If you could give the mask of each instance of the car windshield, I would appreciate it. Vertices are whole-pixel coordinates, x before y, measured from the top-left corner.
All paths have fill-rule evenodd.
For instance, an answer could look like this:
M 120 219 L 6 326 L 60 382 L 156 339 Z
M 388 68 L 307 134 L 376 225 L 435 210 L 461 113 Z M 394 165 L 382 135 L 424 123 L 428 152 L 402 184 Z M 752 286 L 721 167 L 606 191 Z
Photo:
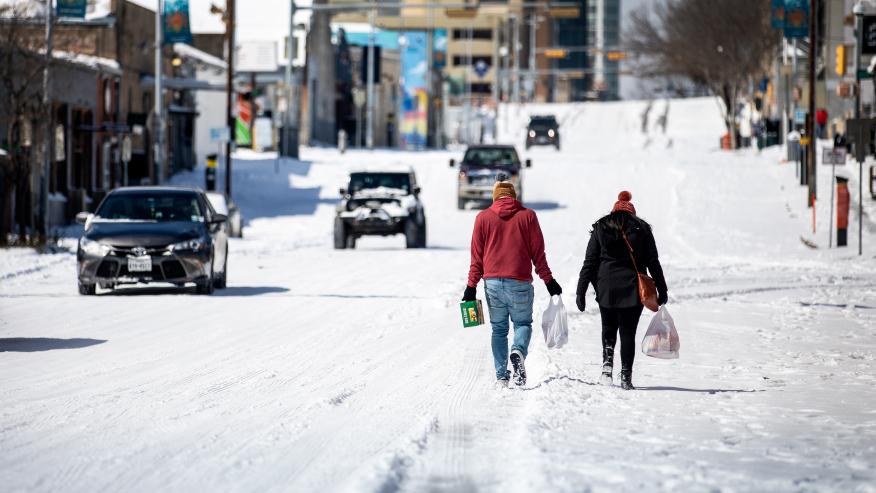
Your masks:
M 402 173 L 353 173 L 350 178 L 349 191 L 353 193 L 360 191 L 369 189 L 384 188 L 402 190 L 406 192 L 410 192 L 410 178 L 408 174 Z
M 532 117 L 529 125 L 533 127 L 553 127 L 558 126 L 554 116 L 550 116 L 548 117 Z
M 96 213 L 96 217 L 100 219 L 126 221 L 183 222 L 204 222 L 204 213 L 195 193 L 143 192 L 136 193 L 117 193 L 109 195 Z
M 228 205 L 224 195 L 219 193 L 205 193 L 211 205 L 216 212 L 224 215 L 228 215 Z
M 516 152 L 513 148 L 473 148 L 467 150 L 463 160 L 463 164 L 475 166 L 501 167 L 512 168 L 519 166 L 519 159 Z

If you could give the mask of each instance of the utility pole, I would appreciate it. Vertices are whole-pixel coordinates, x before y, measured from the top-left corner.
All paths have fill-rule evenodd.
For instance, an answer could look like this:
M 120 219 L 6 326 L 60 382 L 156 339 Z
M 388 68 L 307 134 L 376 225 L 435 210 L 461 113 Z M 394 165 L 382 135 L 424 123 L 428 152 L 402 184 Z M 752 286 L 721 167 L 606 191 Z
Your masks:
M 816 83 L 815 72 L 816 58 L 818 50 L 818 38 L 816 18 L 817 10 L 817 0 L 810 0 L 809 31 L 809 37 L 810 45 L 808 61 L 808 72 L 809 94 L 807 125 L 808 148 L 807 159 L 807 167 L 809 198 L 808 199 L 809 207 L 815 208 L 817 194 L 816 177 L 816 136 L 815 132 L 816 126 L 815 118 L 816 104 Z
M 520 23 L 518 18 L 514 14 L 510 17 L 513 22 L 513 32 L 512 36 L 514 60 L 513 63 L 513 84 L 512 103 L 520 103 L 520 54 L 521 44 L 519 40 Z
M 374 120 L 374 89 L 375 51 L 374 47 L 375 41 L 375 24 L 376 10 L 373 8 L 369 10 L 369 32 L 367 54 L 368 52 L 367 78 L 366 125 L 365 133 L 366 135 L 366 145 L 369 150 L 374 148 L 373 132 Z
M 46 52 L 43 73 L 43 88 L 42 101 L 45 114 L 45 132 L 43 144 L 43 170 L 40 185 L 40 233 L 44 241 L 48 237 L 48 198 L 52 156 L 52 140 L 54 136 L 52 121 L 53 112 L 51 107 L 50 88 L 50 64 L 52 59 L 53 41 L 53 9 L 51 0 L 46 0 L 45 4 L 46 14 Z
M 864 3 L 859 0 L 854 7 L 856 45 L 855 54 L 855 105 L 854 112 L 855 120 L 860 122 L 861 114 L 860 110 L 861 102 L 860 92 L 861 90 L 861 82 L 860 75 L 862 67 L 861 59 L 863 39 L 863 27 Z M 863 160 L 859 160 L 859 209 L 858 213 L 859 225 L 858 231 L 859 235 L 859 256 L 862 255 L 863 203 Z M 859 155 L 857 147 L 862 144 L 856 141 L 856 155 Z
M 155 78 L 154 95 L 155 133 L 153 158 L 154 162 L 154 173 L 153 184 L 156 185 L 161 182 L 161 173 L 165 163 L 163 155 L 164 147 L 163 93 L 162 86 L 163 71 L 162 66 L 163 34 L 163 12 L 164 0 L 158 0 L 156 8 L 155 27 Z
M 226 121 L 228 128 L 228 139 L 225 150 L 226 168 L 226 193 L 230 198 L 232 191 L 232 151 L 236 126 L 233 103 L 234 87 L 235 38 L 235 6 L 236 0 L 227 0 L 227 4 L 225 13 L 226 17 L 226 36 L 227 68 Z
M 535 64 L 536 66 L 536 34 L 537 22 L 538 22 L 536 9 L 533 6 L 530 10 L 529 43 L 529 58 L 528 62 L 530 86 L 529 89 L 529 101 L 534 103 L 536 88 L 536 79 L 537 75 Z
M 287 156 L 296 159 L 299 157 L 298 148 L 298 126 L 295 116 L 298 108 L 297 89 L 294 85 L 293 76 L 293 60 L 295 56 L 296 46 L 294 35 L 295 24 L 294 19 L 296 11 L 296 4 L 295 0 L 290 0 L 289 30 L 287 43 L 288 59 L 285 74 L 285 81 L 287 102 L 284 126 L 284 150 Z

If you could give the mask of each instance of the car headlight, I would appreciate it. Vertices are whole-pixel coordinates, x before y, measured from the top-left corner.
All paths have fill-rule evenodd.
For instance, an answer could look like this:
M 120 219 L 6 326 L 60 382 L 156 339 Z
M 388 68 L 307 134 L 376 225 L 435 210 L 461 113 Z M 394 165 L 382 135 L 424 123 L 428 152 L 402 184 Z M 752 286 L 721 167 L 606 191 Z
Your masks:
M 555 135 L 555 131 L 552 129 L 551 128 L 548 132 L 549 137 L 553 138 Z
M 465 182 L 467 178 L 467 176 L 465 172 L 460 172 L 459 175 L 459 182 Z
M 536 132 L 534 130 L 530 130 L 529 133 L 529 137 L 534 138 L 536 136 Z
M 196 252 L 205 249 L 207 245 L 203 239 L 198 238 L 198 239 L 187 240 L 182 242 L 176 243 L 170 246 L 170 251 L 194 251 Z
M 104 244 L 98 241 L 90 240 L 84 237 L 80 238 L 79 245 L 82 251 L 90 255 L 99 256 L 105 256 L 112 252 L 112 248 L 108 245 Z

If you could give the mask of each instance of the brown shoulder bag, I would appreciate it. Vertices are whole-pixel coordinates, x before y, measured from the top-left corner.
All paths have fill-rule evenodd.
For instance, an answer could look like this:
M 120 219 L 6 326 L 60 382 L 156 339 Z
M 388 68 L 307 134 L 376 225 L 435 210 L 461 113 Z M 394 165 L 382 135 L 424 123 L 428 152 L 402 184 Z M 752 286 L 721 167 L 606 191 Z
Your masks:
M 659 311 L 658 297 L 655 283 L 653 279 L 647 275 L 642 273 L 638 270 L 632 247 L 625 233 L 621 230 L 622 235 L 629 251 L 630 256 L 638 277 L 638 289 L 640 300 L 645 307 L 654 312 Z

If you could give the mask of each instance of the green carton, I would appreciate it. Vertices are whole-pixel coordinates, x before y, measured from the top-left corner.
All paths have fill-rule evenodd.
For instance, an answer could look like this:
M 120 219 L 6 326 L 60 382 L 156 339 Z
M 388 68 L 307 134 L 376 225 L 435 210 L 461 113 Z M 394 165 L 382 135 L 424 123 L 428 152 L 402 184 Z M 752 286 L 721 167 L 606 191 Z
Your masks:
M 485 323 L 483 309 L 481 300 L 474 301 L 464 301 L 460 303 L 463 325 L 465 327 L 473 327 L 481 325 Z

